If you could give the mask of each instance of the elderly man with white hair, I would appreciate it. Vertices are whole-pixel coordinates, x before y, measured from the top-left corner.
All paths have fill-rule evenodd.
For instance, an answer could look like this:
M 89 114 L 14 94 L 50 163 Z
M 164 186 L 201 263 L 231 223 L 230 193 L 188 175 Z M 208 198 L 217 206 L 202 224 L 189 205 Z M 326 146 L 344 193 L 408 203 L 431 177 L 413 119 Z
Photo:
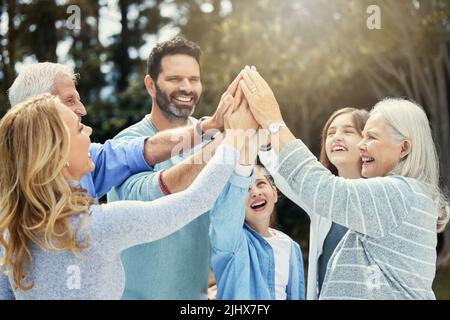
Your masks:
M 164 131 L 152 137 L 139 137 L 126 142 L 107 140 L 104 144 L 92 143 L 89 150 L 90 154 L 95 165 L 95 169 L 81 179 L 80 184 L 96 201 L 108 192 L 112 187 L 120 185 L 130 176 L 143 171 L 152 170 L 155 164 L 169 159 L 172 155 L 172 151 L 177 144 L 182 143 L 185 150 L 199 143 L 202 139 L 196 139 L 196 132 L 221 128 L 223 123 L 223 114 L 229 106 L 224 102 L 219 105 L 215 114 L 201 124 L 200 128 L 194 126 Z M 71 67 L 57 63 L 43 62 L 27 66 L 18 76 L 8 91 L 10 104 L 13 106 L 31 97 L 47 92 L 59 97 L 62 103 L 71 109 L 78 116 L 80 123 L 82 117 L 87 114 L 86 109 L 81 101 L 80 96 L 76 88 L 76 82 L 77 76 Z M 185 144 L 187 136 L 190 142 Z

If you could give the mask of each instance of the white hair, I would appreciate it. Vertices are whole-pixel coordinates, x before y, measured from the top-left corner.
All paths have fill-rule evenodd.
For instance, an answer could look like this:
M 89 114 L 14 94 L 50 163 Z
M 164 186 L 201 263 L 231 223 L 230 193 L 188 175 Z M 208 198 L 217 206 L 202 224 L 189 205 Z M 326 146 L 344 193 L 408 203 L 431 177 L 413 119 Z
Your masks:
M 8 95 L 11 107 L 30 98 L 46 92 L 54 94 L 54 86 L 55 78 L 60 75 L 68 75 L 72 80 L 76 81 L 77 76 L 72 68 L 63 64 L 47 62 L 37 63 L 27 66 L 18 76 L 8 90 Z
M 450 217 L 449 206 L 439 187 L 439 162 L 429 123 L 426 115 L 423 109 L 417 104 L 408 100 L 395 98 L 388 98 L 377 103 L 371 111 L 371 115 L 375 114 L 379 114 L 385 118 L 390 128 L 389 132 L 392 137 L 398 144 L 407 139 L 410 140 L 411 146 L 409 154 L 400 161 L 397 165 L 390 173 L 416 179 L 425 184 L 429 191 L 439 200 L 439 204 L 438 232 L 443 231 Z

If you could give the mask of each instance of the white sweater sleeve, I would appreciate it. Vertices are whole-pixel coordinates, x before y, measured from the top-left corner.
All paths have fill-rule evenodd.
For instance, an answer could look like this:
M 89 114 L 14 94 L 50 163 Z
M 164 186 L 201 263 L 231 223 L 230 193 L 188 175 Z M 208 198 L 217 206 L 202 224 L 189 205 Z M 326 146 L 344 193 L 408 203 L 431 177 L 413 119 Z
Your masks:
M 201 172 L 189 188 L 181 192 L 169 195 L 150 202 L 138 201 L 119 201 L 101 205 L 91 206 L 91 215 L 89 223 L 89 234 L 94 244 L 102 246 L 103 250 L 121 251 L 132 246 L 157 240 L 169 235 L 178 230 L 202 214 L 211 209 L 232 173 L 239 158 L 239 152 L 223 143 L 217 150 L 213 157 Z

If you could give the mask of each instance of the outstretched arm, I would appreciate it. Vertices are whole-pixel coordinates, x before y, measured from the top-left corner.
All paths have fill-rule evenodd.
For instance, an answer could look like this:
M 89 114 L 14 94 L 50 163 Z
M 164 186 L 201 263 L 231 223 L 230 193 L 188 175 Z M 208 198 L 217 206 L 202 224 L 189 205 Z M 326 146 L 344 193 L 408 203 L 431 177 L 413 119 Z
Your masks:
M 417 193 L 418 186 L 413 180 L 398 176 L 363 179 L 346 179 L 334 176 L 318 161 L 301 140 L 294 140 L 281 150 L 278 169 L 279 177 L 277 185 L 282 192 L 289 196 L 293 196 L 295 202 L 301 205 L 309 214 L 318 214 L 350 229 L 374 237 L 383 237 L 402 224 L 419 197 Z M 435 222 L 430 225 L 421 227 L 429 228 L 430 232 L 435 232 Z
M 223 136 L 219 135 L 213 141 L 205 146 L 190 157 L 166 170 L 157 172 L 142 172 L 131 177 L 114 191 L 119 198 L 123 198 L 141 200 L 153 200 L 169 194 L 178 192 L 184 190 L 190 185 L 205 166 L 223 139 Z M 204 121 L 204 127 L 202 124 L 202 132 L 208 132 L 213 126 L 223 128 L 225 116 L 230 114 L 235 108 L 237 103 L 234 98 L 230 106 L 228 99 L 231 96 L 235 96 L 241 74 L 239 74 L 230 85 L 222 96 L 219 106 L 212 118 Z M 149 162 L 157 162 L 165 160 L 171 157 L 174 152 L 173 147 L 175 147 L 175 153 L 178 153 L 177 142 L 170 141 L 171 134 L 169 129 L 168 131 L 159 133 L 150 139 L 148 145 L 149 149 L 147 153 L 154 159 Z M 193 137 L 194 127 L 189 128 L 181 128 L 179 132 L 184 132 Z
M 237 251 L 244 242 L 244 232 L 243 228 L 245 217 L 247 192 L 253 181 L 252 170 L 256 160 L 258 148 L 258 137 L 255 133 L 249 140 L 241 151 L 240 163 L 236 169 L 239 174 L 233 174 L 223 191 L 215 203 L 210 212 L 210 217 L 211 221 L 210 228 L 210 237 L 213 250 L 212 259 L 214 270 L 225 266 L 228 260 L 232 259 L 233 253 Z
M 105 247 L 109 247 L 114 250 L 121 250 L 134 245 L 152 241 L 162 238 L 179 229 L 212 207 L 238 162 L 239 151 L 246 142 L 245 135 L 232 135 L 227 133 L 223 143 L 192 185 L 184 191 L 160 198 L 152 202 L 139 202 L 125 201 L 109 203 L 101 206 L 101 210 L 98 206 L 93 206 L 94 211 L 91 217 L 91 226 L 93 235 L 97 229 L 101 232 L 97 241 Z M 256 123 L 244 117 L 239 112 L 235 112 L 226 117 L 229 123 L 245 128 L 252 128 Z
M 104 144 L 92 143 L 89 150 L 93 161 L 95 164 L 95 168 L 90 174 L 96 194 L 90 194 L 95 197 L 100 197 L 107 193 L 112 188 L 121 184 L 131 175 L 140 172 L 153 169 L 145 162 L 143 150 L 144 149 L 145 137 L 141 137 L 130 140 L 126 142 L 113 140 L 107 140 Z
M 150 242 L 164 237 L 176 231 L 210 209 L 233 171 L 240 153 L 234 148 L 226 144 L 219 148 L 214 156 L 192 185 L 184 191 L 151 201 L 119 201 L 93 207 L 89 225 L 94 243 L 101 245 L 105 250 L 109 249 L 118 252 L 132 246 L 142 243 Z
M 318 214 L 360 233 L 374 237 L 383 237 L 401 224 L 407 215 L 415 201 L 413 181 L 400 177 L 388 177 L 365 179 L 346 179 L 334 176 L 318 161 L 301 140 L 296 140 L 288 128 L 283 126 L 278 133 L 271 136 L 271 143 L 276 152 L 280 154 L 278 172 L 281 177 L 277 184 L 281 191 L 292 197 L 294 201 L 302 206 L 309 214 Z M 278 104 L 271 89 L 257 71 L 246 67 L 243 73 L 243 79 L 240 84 L 252 112 L 255 118 L 263 128 L 268 128 L 272 122 L 283 122 Z

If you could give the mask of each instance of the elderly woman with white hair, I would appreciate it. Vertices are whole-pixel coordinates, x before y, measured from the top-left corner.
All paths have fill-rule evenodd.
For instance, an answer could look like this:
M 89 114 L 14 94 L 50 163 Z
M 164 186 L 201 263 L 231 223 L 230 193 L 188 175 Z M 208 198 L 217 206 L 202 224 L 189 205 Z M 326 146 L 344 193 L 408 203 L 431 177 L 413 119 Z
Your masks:
M 309 213 L 321 215 L 349 229 L 340 242 L 330 259 L 319 299 L 436 299 L 431 287 L 435 276 L 437 232 L 442 231 L 448 221 L 449 209 L 438 186 L 439 174 L 438 161 L 427 117 L 419 106 L 407 100 L 389 99 L 379 102 L 373 109 L 363 131 L 363 139 L 358 146 L 363 160 L 362 175 L 371 179 L 346 179 L 334 176 L 318 161 L 301 140 L 295 138 L 284 123 L 278 104 L 270 88 L 257 71 L 247 68 L 240 83 L 255 118 L 263 128 L 270 131 L 272 145 L 277 145 L 278 163 L 264 163 L 273 175 L 279 189 Z

